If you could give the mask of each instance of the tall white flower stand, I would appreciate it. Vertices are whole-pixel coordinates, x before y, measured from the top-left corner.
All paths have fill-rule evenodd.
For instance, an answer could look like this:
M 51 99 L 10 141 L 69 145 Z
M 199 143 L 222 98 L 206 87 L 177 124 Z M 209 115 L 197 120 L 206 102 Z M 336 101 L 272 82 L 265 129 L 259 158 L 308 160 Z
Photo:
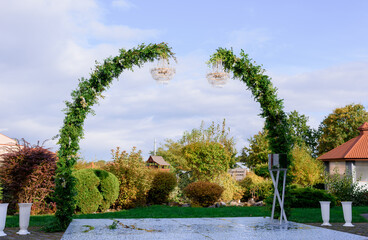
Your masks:
M 320 201 L 321 209 L 322 218 L 323 222 L 321 225 L 322 226 L 333 226 L 329 223 L 330 215 L 330 201 Z
M 342 201 L 341 204 L 342 204 L 343 212 L 345 223 L 343 226 L 348 227 L 354 227 L 354 225 L 352 223 L 352 202 L 350 201 Z
M 7 212 L 8 204 L 10 203 L 1 203 L 0 206 L 0 236 L 6 236 L 7 234 L 3 231 L 5 227 Z
M 20 230 L 16 233 L 20 235 L 26 235 L 31 233 L 27 230 L 27 229 L 29 225 L 30 215 L 32 203 L 18 203 L 19 207 L 19 224 Z

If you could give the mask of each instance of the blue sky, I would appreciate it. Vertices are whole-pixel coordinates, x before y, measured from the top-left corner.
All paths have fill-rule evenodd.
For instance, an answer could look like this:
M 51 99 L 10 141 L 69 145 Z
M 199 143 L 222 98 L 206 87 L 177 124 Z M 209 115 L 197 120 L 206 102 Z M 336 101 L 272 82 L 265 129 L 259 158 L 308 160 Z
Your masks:
M 278 90 L 279 97 L 284 99 L 285 111 L 296 110 L 310 118 L 309 124 L 315 128 L 333 109 L 352 103 L 360 103 L 368 108 L 368 32 L 367 1 L 145 1 L 116 0 L 112 1 L 81 0 L 77 1 L 27 0 L 5 0 L 0 2 L 0 99 L 2 110 L 0 121 L 0 132 L 12 138 L 24 138 L 33 143 L 54 137 L 62 125 L 64 101 L 69 100 L 71 91 L 76 88 L 79 78 L 88 76 L 96 60 L 102 61 L 105 57 L 117 55 L 120 48 L 128 49 L 142 43 L 168 42 L 177 56 L 176 75 L 168 86 L 157 85 L 149 74 L 150 64 L 133 72 L 124 72 L 105 94 L 105 98 L 95 108 L 96 116 L 90 116 L 85 122 L 85 138 L 81 143 L 81 154 L 87 161 L 99 159 L 110 160 L 110 149 L 118 146 L 129 151 L 134 146 L 142 150 L 145 158 L 153 147 L 154 137 L 161 143 L 168 138 L 178 139 L 184 131 L 199 127 L 203 119 L 208 125 L 213 121 L 220 123 L 225 117 L 237 144 L 238 151 L 247 143 L 247 139 L 258 132 L 263 127 L 263 121 L 259 116 L 259 105 L 255 102 L 244 84 L 232 80 L 222 89 L 212 88 L 204 77 L 208 70 L 205 62 L 218 47 L 232 47 L 237 54 L 242 48 L 259 64 L 263 65 Z M 46 145 L 57 150 L 56 144 L 50 140 Z

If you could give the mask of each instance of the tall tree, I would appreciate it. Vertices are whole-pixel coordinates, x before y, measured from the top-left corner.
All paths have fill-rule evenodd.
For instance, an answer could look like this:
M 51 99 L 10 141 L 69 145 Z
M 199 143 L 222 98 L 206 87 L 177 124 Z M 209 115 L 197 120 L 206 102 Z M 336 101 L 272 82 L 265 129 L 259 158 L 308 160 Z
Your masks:
M 231 156 L 224 146 L 222 144 L 214 142 L 210 142 L 196 142 L 186 145 L 183 149 L 183 157 L 185 158 L 187 166 L 189 167 L 192 173 L 193 180 L 203 180 L 208 181 L 218 176 L 222 173 L 226 172 L 229 168 L 231 163 Z
M 314 154 L 316 150 L 318 135 L 316 130 L 309 127 L 307 123 L 308 117 L 303 114 L 299 114 L 297 111 L 293 111 L 287 114 L 288 117 L 287 120 L 289 128 L 290 141 L 292 141 L 292 146 L 300 146 L 307 147 L 312 156 L 317 156 Z M 268 130 L 263 130 L 252 137 L 248 139 L 249 143 L 249 147 L 244 147 L 241 155 L 239 158 L 240 161 L 246 162 L 247 166 L 251 168 L 255 168 L 258 164 L 264 164 L 268 162 L 268 154 L 271 153 L 270 146 L 268 139 Z
M 163 146 L 159 147 L 156 154 L 162 156 L 166 161 L 170 163 L 172 167 L 176 170 L 184 170 L 188 171 L 191 170 L 191 166 L 188 163 L 187 159 L 184 157 L 183 150 L 184 147 L 195 143 L 205 143 L 209 142 L 221 144 L 230 156 L 230 165 L 233 165 L 235 162 L 236 149 L 235 148 L 235 142 L 234 138 L 230 136 L 230 128 L 227 128 L 225 118 L 222 124 L 215 124 L 213 121 L 208 128 L 205 128 L 204 121 L 199 128 L 195 128 L 190 131 L 184 132 L 182 138 L 177 141 L 170 139 L 165 140 Z
M 307 124 L 308 120 L 308 117 L 303 114 L 300 114 L 295 110 L 287 114 L 288 116 L 288 121 L 290 129 L 290 133 L 293 144 L 296 145 L 301 146 L 308 147 L 311 152 L 315 157 L 317 152 L 318 136 L 318 131 L 312 128 Z
M 318 154 L 321 155 L 333 149 L 351 139 L 359 135 L 359 130 L 357 130 L 358 127 L 368 120 L 368 113 L 365 109 L 363 105 L 359 104 L 350 104 L 343 107 L 334 109 L 332 113 L 327 116 L 322 122 L 319 127 L 320 137 L 319 136 Z

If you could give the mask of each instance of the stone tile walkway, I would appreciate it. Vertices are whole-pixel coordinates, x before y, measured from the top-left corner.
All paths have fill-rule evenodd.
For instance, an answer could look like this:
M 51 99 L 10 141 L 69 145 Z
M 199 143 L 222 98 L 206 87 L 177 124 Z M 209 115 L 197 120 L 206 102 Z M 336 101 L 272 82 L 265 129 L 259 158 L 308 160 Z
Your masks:
M 32 234 L 24 235 L 19 235 L 15 233 L 19 231 L 19 228 L 5 228 L 4 231 L 7 235 L 8 236 L 0 237 L 0 240 L 60 240 L 62 237 L 64 233 L 63 232 L 51 233 L 47 233 L 42 231 L 41 232 L 39 227 L 29 227 L 28 230 Z

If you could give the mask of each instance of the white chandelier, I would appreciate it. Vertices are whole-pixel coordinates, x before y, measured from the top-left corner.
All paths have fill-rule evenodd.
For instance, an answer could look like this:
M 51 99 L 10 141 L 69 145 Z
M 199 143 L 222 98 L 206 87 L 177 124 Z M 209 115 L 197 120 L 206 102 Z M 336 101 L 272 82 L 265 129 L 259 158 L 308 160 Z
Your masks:
M 222 60 L 217 60 L 216 62 L 212 64 L 212 71 L 206 75 L 208 81 L 212 86 L 222 88 L 227 82 L 230 77 L 230 74 L 224 70 L 223 63 L 222 65 Z
M 153 78 L 154 79 L 159 83 L 166 84 L 173 78 L 176 72 L 175 68 L 171 67 L 170 68 L 169 60 L 166 58 L 160 58 L 158 61 L 157 66 L 152 68 L 151 69 L 150 71 Z

